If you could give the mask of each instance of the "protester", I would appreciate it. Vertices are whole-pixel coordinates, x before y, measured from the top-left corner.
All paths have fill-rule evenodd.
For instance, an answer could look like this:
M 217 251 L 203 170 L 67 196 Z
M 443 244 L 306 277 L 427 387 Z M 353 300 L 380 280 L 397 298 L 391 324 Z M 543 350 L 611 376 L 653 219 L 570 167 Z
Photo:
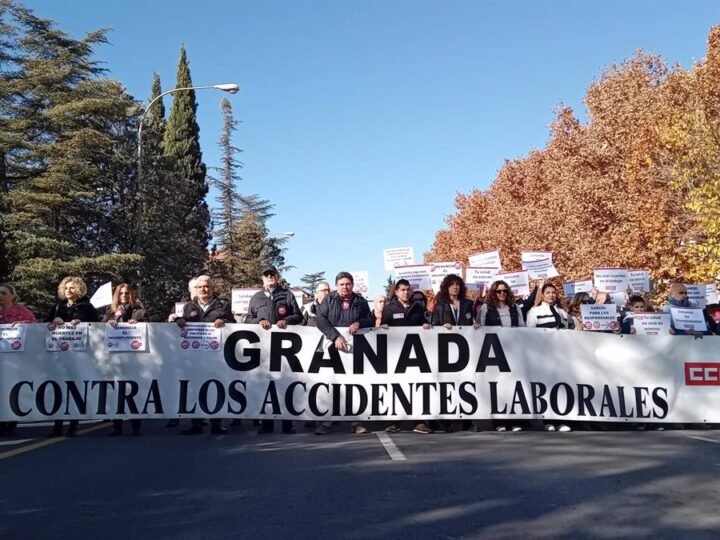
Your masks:
M 102 320 L 111 326 L 116 327 L 118 323 L 124 323 L 135 324 L 142 321 L 145 315 L 145 309 L 137 299 L 135 294 L 131 287 L 126 283 L 122 283 L 115 288 L 111 304 L 108 308 Z M 113 437 L 122 435 L 123 427 L 123 420 L 113 420 L 113 430 L 109 435 Z M 140 436 L 141 420 L 137 419 L 132 419 L 131 424 L 133 436 Z
M 436 302 L 433 309 L 432 320 L 433 326 L 443 326 L 449 330 L 454 326 L 465 326 L 473 324 L 473 315 L 472 317 L 473 304 L 472 300 L 466 298 L 466 287 L 464 281 L 460 276 L 454 274 L 450 274 L 445 277 L 441 283 L 439 292 L 436 297 Z
M 245 320 L 246 324 L 259 324 L 262 329 L 269 331 L 274 323 L 279 329 L 285 329 L 289 325 L 298 325 L 302 323 L 303 317 L 292 292 L 282 287 L 280 275 L 275 266 L 269 265 L 262 270 L 263 289 L 252 296 L 249 303 L 248 314 Z M 272 433 L 274 429 L 274 420 L 262 420 L 262 424 L 258 433 Z M 282 420 L 282 433 L 296 433 L 291 420 Z
M 423 292 L 419 290 L 415 290 L 412 294 L 410 300 L 412 304 L 418 303 L 423 309 L 423 317 L 424 321 L 427 325 L 427 329 L 432 327 L 432 313 L 428 309 L 428 301 L 427 297 Z
M 0 324 L 36 323 L 37 321 L 33 313 L 26 307 L 18 303 L 18 297 L 15 287 L 9 283 L 0 283 Z M 0 435 L 11 435 L 15 430 L 17 426 L 17 422 L 0 422 Z
M 635 334 L 636 332 L 634 325 L 634 314 L 650 311 L 643 297 L 639 295 L 631 295 L 628 300 L 627 304 L 627 308 L 623 315 L 621 323 L 621 334 Z
M 197 296 L 183 307 L 183 316 L 175 321 L 178 326 L 182 328 L 189 322 L 198 322 L 213 323 L 217 329 L 228 323 L 234 322 L 230 301 L 215 297 L 212 279 L 205 274 L 196 278 L 196 288 Z M 203 423 L 201 419 L 192 419 L 190 428 L 183 431 L 182 434 L 189 435 L 202 433 L 202 427 Z M 227 434 L 227 429 L 222 426 L 221 419 L 215 418 L 210 420 L 212 434 Z
M 390 327 L 405 327 L 420 326 L 427 330 L 432 327 L 426 322 L 425 315 L 425 304 L 420 302 L 411 302 L 411 287 L 409 281 L 405 279 L 400 279 L 394 284 L 392 298 L 384 307 L 381 318 L 381 326 L 386 329 Z M 421 434 L 428 434 L 432 433 L 432 429 L 423 422 L 417 421 L 413 428 L 413 432 Z M 396 433 L 402 430 L 401 423 L 395 422 L 384 428 L 387 433 Z
M 374 326 L 379 328 L 382 324 L 382 320 L 383 312 L 385 306 L 387 302 L 387 297 L 383 294 L 378 294 L 375 298 L 373 302 L 373 306 L 372 315 L 374 319 Z
M 541 288 L 540 295 L 536 301 L 540 303 L 529 310 L 526 323 L 528 327 L 549 328 L 564 329 L 568 328 L 568 314 L 561 308 L 557 306 L 557 291 L 554 285 L 546 283 Z
M 315 290 L 314 300 L 309 304 L 307 304 L 302 307 L 303 317 L 303 325 L 314 327 L 317 326 L 317 307 L 321 304 L 324 299 L 330 292 L 330 286 L 328 282 L 324 281 L 318 283 Z
M 588 292 L 578 292 L 569 301 L 567 305 L 567 311 L 569 318 L 569 328 L 580 331 L 584 330 L 582 319 L 582 313 L 581 306 L 583 305 L 594 304 L 595 302 Z
M 97 311 L 91 303 L 87 294 L 87 286 L 82 278 L 74 276 L 68 276 L 62 280 L 58 287 L 58 301 L 53 307 L 46 318 L 52 325 L 62 325 L 67 322 L 75 326 L 82 322 L 99 322 L 99 317 Z M 62 436 L 63 420 L 57 420 L 49 437 L 57 437 Z M 72 437 L 76 435 L 79 424 L 78 420 L 71 420 L 65 436 Z
M 672 283 L 668 296 L 667 303 L 661 306 L 660 311 L 671 314 L 673 308 L 697 308 L 699 307 L 689 301 L 686 285 L 681 283 Z M 676 335 L 692 335 L 697 338 L 706 335 L 712 335 L 709 330 L 702 331 L 696 330 L 685 330 L 676 328 L 676 327 L 671 315 L 671 326 L 670 333 Z
M 352 274 L 345 272 L 341 272 L 336 275 L 335 284 L 336 288 L 319 306 L 317 316 L 317 327 L 338 351 L 349 352 L 351 348 L 349 343 L 336 327 L 347 327 L 350 336 L 354 335 L 361 328 L 374 327 L 374 321 L 367 301 L 361 296 L 353 293 L 354 280 Z M 314 432 L 318 435 L 325 435 L 331 430 L 332 422 L 322 422 Z M 358 434 L 368 433 L 367 429 L 360 423 L 352 423 L 351 428 L 352 432 Z

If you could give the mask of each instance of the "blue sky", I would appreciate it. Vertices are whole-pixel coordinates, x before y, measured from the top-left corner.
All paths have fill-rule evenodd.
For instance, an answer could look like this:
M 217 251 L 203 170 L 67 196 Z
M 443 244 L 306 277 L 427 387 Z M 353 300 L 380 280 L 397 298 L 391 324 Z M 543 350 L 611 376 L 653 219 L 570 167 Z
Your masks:
M 370 270 L 371 291 L 380 292 L 389 273 L 383 270 L 382 249 L 414 245 L 417 260 L 429 249 L 446 216 L 453 213 L 455 193 L 488 188 L 504 161 L 544 146 L 555 107 L 562 101 L 582 113 L 582 98 L 588 85 L 613 61 L 621 62 L 640 48 L 687 67 L 704 56 L 709 28 L 720 23 L 720 4 L 715 1 L 604 1 L 332 0 L 238 1 L 144 0 L 28 0 L 23 3 L 76 37 L 102 27 L 109 27 L 111 45 L 98 48 L 97 58 L 106 62 L 112 78 L 122 81 L 134 97 L 147 99 L 154 70 L 160 74 L 164 89 L 173 88 L 180 44 L 186 44 L 194 85 L 237 82 L 242 90 L 230 99 L 240 125 L 234 143 L 243 149 L 242 191 L 270 198 L 276 205 L 276 216 L 269 223 L 272 233 L 296 232 L 288 243 L 287 260 L 298 268 L 286 274 L 295 285 L 303 273 L 325 270 L 329 278 L 341 270 Z M 221 130 L 220 91 L 197 92 L 203 157 L 208 166 L 218 165 L 217 141 Z

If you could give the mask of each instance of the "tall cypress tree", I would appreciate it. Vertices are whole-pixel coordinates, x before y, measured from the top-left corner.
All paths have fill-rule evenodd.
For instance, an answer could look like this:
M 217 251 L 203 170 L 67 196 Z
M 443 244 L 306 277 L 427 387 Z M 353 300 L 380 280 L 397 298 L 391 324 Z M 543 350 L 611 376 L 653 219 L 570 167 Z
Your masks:
M 173 104 L 166 127 L 163 140 L 163 150 L 165 155 L 173 160 L 174 168 L 174 189 L 178 196 L 178 206 L 174 224 L 181 231 L 183 240 L 181 268 L 187 276 L 197 275 L 203 268 L 207 255 L 207 245 L 209 240 L 210 220 L 209 208 L 205 200 L 208 190 L 206 182 L 206 168 L 202 160 L 199 139 L 199 128 L 196 118 L 197 105 L 194 90 L 177 92 L 173 96 Z M 192 87 L 192 81 L 186 53 L 183 45 L 180 52 L 180 58 L 177 71 L 176 87 Z

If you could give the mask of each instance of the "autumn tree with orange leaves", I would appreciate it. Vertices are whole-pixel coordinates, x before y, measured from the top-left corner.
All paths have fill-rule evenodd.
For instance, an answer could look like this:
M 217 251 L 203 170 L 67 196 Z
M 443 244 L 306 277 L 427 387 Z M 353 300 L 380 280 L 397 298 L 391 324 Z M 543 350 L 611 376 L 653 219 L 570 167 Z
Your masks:
M 640 52 L 620 65 L 612 65 L 589 88 L 584 100 L 589 121 L 580 122 L 570 107 L 558 106 L 547 146 L 522 158 L 506 161 L 489 189 L 456 196 L 457 213 L 447 218 L 448 228 L 437 232 L 433 248 L 426 255 L 427 261 L 454 260 L 464 261 L 475 252 L 500 249 L 505 269 L 519 269 L 521 250 L 553 250 L 558 268 L 564 279 L 586 279 L 594 267 L 615 266 L 649 269 L 656 280 L 709 281 L 720 274 L 720 25 L 710 31 L 706 58 L 688 70 L 667 64 L 658 57 Z

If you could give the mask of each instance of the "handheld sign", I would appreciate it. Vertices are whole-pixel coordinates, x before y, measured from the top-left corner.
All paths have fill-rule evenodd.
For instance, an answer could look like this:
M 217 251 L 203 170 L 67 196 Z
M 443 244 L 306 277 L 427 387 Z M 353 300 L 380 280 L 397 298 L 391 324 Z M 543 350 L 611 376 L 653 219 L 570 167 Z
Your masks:
M 628 270 L 628 283 L 630 288 L 635 292 L 650 292 L 649 274 L 648 270 Z
M 22 352 L 25 350 L 26 332 L 26 324 L 2 324 L 0 327 L 0 353 L 5 353 Z
M 110 324 L 105 324 L 105 334 L 104 343 L 106 352 L 147 352 L 147 323 L 141 323 L 132 324 L 126 323 L 118 323 L 117 327 L 113 328 Z
M 526 296 L 530 294 L 529 285 L 529 277 L 527 271 L 519 271 L 519 272 L 497 273 L 496 278 L 507 282 L 514 296 Z
M 231 294 L 231 307 L 233 314 L 244 314 L 248 313 L 250 300 L 260 289 L 254 288 L 233 288 Z
M 596 268 L 593 273 L 593 278 L 594 286 L 601 292 L 611 292 L 609 293 L 624 291 L 628 288 L 628 272 L 627 268 Z
M 488 289 L 493 282 L 495 281 L 498 270 L 495 268 L 467 267 L 466 270 L 466 285 L 469 290 L 476 290 L 478 291 Z
M 469 266 L 474 267 L 485 267 L 496 268 L 499 270 L 502 268 L 500 258 L 499 250 L 492 250 L 492 251 L 477 253 L 469 256 Z
M 46 345 L 46 351 L 53 352 L 83 352 L 87 349 L 88 333 L 88 324 L 80 324 L 73 326 L 68 323 L 63 325 L 57 326 L 52 323 L 48 325 L 45 341 Z
M 613 304 L 580 304 L 583 328 L 585 331 L 615 331 L 620 327 L 617 318 L 617 307 Z
M 542 259 L 531 261 L 524 261 L 521 263 L 523 269 L 528 271 L 529 277 L 533 279 L 545 279 L 560 276 L 553 264 L 552 259 L 548 258 L 546 259 Z
M 553 253 L 550 251 L 521 251 L 521 263 L 532 262 L 548 259 L 552 260 Z
M 396 280 L 402 279 L 406 279 L 410 282 L 412 290 L 430 290 L 432 289 L 430 265 L 410 265 L 406 266 L 399 266 L 395 268 L 395 274 Z
M 429 263 L 430 267 L 432 289 L 434 293 L 439 292 L 441 284 L 446 275 L 456 274 L 463 278 L 463 267 L 461 263 L 457 262 L 433 262 Z
M 186 302 L 176 302 L 175 304 L 175 308 L 174 312 L 177 317 L 182 317 L 184 313 L 184 306 L 188 303 Z
M 637 335 L 668 335 L 670 330 L 670 321 L 671 317 L 669 313 L 655 312 L 632 313 L 632 324 L 635 329 Z
M 353 292 L 364 297 L 367 297 L 369 293 L 369 271 L 355 271 L 350 272 L 353 277 L 354 283 Z
M 179 329 L 180 348 L 184 350 L 190 350 L 207 352 L 220 350 L 221 336 L 221 328 L 216 328 L 213 323 L 205 323 L 189 322 L 184 327 Z
M 385 270 L 390 271 L 394 270 L 397 266 L 406 266 L 414 264 L 414 247 L 400 247 L 398 248 L 388 248 L 383 250 Z
M 701 308 L 705 308 L 707 304 L 707 285 L 686 285 L 688 299 L 693 307 Z
M 677 308 L 673 307 L 670 311 L 674 328 L 677 330 L 703 332 L 707 332 L 707 325 L 704 316 L 703 310 L 698 308 Z

